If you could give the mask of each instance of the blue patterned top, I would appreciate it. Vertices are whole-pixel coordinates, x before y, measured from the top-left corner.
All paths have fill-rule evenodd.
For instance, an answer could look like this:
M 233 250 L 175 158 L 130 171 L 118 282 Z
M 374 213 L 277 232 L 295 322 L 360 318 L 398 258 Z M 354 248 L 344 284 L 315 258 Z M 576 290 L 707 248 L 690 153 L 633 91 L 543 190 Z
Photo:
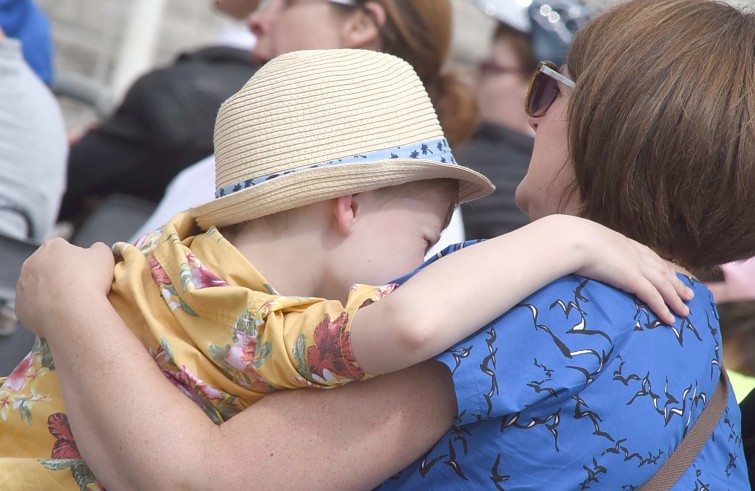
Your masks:
M 425 456 L 383 484 L 379 489 L 583 490 L 588 489 L 634 490 L 648 480 L 662 465 L 701 412 L 719 380 L 721 351 L 717 312 L 708 288 L 691 278 L 681 277 L 696 293 L 689 305 L 692 314 L 670 326 L 661 323 L 646 306 L 627 294 L 599 282 L 572 275 L 553 282 L 469 338 L 436 358 L 452 371 L 458 405 L 456 424 Z M 750 490 L 740 434 L 740 412 L 732 392 L 726 409 L 713 435 L 673 490 Z

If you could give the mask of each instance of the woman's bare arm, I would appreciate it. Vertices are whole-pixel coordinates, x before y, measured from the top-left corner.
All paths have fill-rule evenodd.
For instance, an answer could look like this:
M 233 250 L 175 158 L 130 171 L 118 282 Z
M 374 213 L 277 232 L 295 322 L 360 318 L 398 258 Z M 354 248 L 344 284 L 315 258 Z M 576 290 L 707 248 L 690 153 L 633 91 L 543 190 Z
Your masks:
M 433 361 L 367 382 L 327 391 L 306 389 L 270 395 L 221 426 L 214 425 L 194 403 L 171 385 L 104 296 L 113 267 L 105 247 L 83 250 L 57 240 L 47 244 L 25 265 L 18 291 L 17 307 L 20 319 L 48 341 L 56 364 L 69 419 L 81 453 L 99 479 L 108 489 L 275 489 L 295 487 L 338 489 L 372 488 L 423 454 L 450 427 L 455 408 L 453 388 L 447 368 Z

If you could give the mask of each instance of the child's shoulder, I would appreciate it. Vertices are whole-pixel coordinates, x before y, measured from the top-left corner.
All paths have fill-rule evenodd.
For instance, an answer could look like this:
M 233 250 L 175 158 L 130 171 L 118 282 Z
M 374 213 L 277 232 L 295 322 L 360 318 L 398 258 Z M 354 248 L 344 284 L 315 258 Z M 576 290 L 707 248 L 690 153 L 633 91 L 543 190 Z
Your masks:
M 483 242 L 486 239 L 476 239 L 450 245 L 431 257 L 426 259 L 424 263 L 415 270 L 399 278 L 398 278 L 391 282 L 400 285 L 404 283 L 421 270 L 440 259 L 464 248 Z

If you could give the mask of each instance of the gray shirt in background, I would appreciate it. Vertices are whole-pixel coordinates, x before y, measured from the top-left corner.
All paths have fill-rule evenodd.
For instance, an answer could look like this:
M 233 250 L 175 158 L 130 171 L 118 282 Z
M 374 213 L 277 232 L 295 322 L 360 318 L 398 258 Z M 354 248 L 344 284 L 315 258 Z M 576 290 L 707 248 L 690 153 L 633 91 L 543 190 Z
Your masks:
M 63 117 L 57 101 L 48 88 L 31 70 L 23 59 L 20 44 L 17 40 L 6 38 L 0 40 L 0 234 L 21 238 L 29 238 L 41 241 L 47 237 L 55 223 L 65 186 L 68 146 Z

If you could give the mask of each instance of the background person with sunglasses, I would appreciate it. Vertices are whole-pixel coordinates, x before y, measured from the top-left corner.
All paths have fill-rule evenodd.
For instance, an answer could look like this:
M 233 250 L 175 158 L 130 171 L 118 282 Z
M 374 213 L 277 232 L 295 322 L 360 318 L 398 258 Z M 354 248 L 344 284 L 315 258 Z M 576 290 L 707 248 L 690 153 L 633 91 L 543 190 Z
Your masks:
M 534 139 L 522 102 L 526 94 L 530 79 L 539 60 L 546 58 L 562 65 L 570 41 L 577 28 L 584 23 L 592 12 L 578 0 L 561 0 L 557 2 L 535 2 L 528 7 L 516 0 L 477 0 L 480 9 L 498 20 L 488 58 L 480 64 L 477 91 L 480 119 L 474 134 L 456 153 L 459 159 L 490 178 L 497 188 L 494 193 L 476 202 L 462 205 L 466 239 L 494 237 L 509 232 L 527 224 L 529 220 L 515 203 L 515 189 L 526 173 L 533 147 Z M 541 22 L 541 3 L 547 3 L 559 16 L 559 22 Z M 554 33 L 557 25 L 559 34 Z
M 575 275 L 557 280 L 434 361 L 332 391 L 293 391 L 271 395 L 241 413 L 246 424 L 192 461 L 191 470 L 208 472 L 196 488 L 220 487 L 212 472 L 232 478 L 234 488 L 356 489 L 373 487 L 385 479 L 382 489 L 637 489 L 661 468 L 709 402 L 721 373 L 720 337 L 712 295 L 693 275 L 719 263 L 755 256 L 755 191 L 755 127 L 751 108 L 755 107 L 755 16 L 709 0 L 630 0 L 587 24 L 576 36 L 568 57 L 569 70 L 542 63 L 533 79 L 527 106 L 536 135 L 531 165 L 516 198 L 533 220 L 555 213 L 577 214 L 621 231 L 668 258 L 694 294 L 688 315 L 666 326 L 633 296 Z M 739 410 L 731 393 L 723 414 L 703 448 L 672 489 L 749 489 L 741 443 Z M 118 454 L 119 469 L 171 473 L 175 468 L 150 451 L 163 445 L 182 450 L 170 434 L 131 435 L 142 444 L 137 449 L 126 445 Z M 155 414 L 169 410 L 136 388 L 132 394 L 108 403 L 137 422 L 143 410 Z M 96 319 L 83 310 L 66 309 L 69 316 L 58 321 L 95 332 L 120 322 L 102 310 Z M 80 277 L 59 275 L 59 281 L 46 285 L 45 295 L 65 299 L 66 288 L 85 288 L 94 300 L 103 293 Z M 125 423 L 107 411 L 100 416 L 113 428 Z M 212 465 L 242 459 L 243 465 Z M 103 359 L 102 371 L 113 370 Z M 82 349 L 81 357 L 96 356 Z

